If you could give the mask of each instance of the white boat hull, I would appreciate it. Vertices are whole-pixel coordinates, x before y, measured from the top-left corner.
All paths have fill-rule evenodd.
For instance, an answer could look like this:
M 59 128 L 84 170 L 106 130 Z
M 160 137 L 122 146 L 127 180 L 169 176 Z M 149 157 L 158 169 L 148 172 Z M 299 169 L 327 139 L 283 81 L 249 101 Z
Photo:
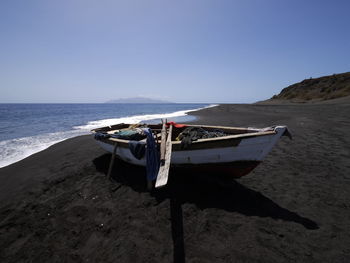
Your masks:
M 226 166 L 232 166 L 235 164 L 247 164 L 247 168 L 252 167 L 252 169 L 263 160 L 286 130 L 286 126 L 278 126 L 274 128 L 274 133 L 267 134 L 262 136 L 249 137 L 245 136 L 236 136 L 239 140 L 238 144 L 234 146 L 224 145 L 217 147 L 205 148 L 201 149 L 177 150 L 172 152 L 171 161 L 171 165 L 175 167 L 188 166 L 194 166 L 198 167 L 202 165 L 207 168 L 214 165 L 215 167 Z M 146 158 L 144 157 L 140 159 L 135 158 L 129 149 L 124 147 L 117 147 L 116 152 L 117 157 L 118 157 L 124 161 L 135 165 L 146 166 Z M 112 153 L 114 148 L 113 144 L 107 143 L 103 141 L 97 141 L 100 146 L 107 151 Z

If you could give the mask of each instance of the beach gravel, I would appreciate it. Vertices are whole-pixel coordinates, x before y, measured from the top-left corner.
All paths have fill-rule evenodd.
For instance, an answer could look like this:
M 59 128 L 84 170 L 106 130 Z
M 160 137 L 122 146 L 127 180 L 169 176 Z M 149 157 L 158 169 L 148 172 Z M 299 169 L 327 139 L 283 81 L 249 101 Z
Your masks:
M 91 136 L 80 136 L 54 145 L 17 163 L 0 169 L 0 262 L 208 262 L 350 262 L 350 107 L 349 103 L 323 104 L 275 105 L 222 105 L 192 113 L 198 117 L 197 123 L 228 126 L 261 127 L 276 125 L 288 125 L 294 139 L 282 138 L 264 161 L 255 170 L 245 177 L 220 184 L 213 183 L 208 177 L 171 171 L 169 187 L 150 193 L 146 190 L 145 170 L 119 161 L 114 166 L 112 182 L 106 177 L 110 155 L 98 147 Z

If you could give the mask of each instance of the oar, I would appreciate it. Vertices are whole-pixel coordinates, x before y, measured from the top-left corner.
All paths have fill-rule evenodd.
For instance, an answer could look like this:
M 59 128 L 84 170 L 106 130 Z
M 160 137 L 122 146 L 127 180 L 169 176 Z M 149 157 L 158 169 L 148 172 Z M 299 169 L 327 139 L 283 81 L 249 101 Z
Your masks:
M 172 125 L 170 125 L 169 128 L 166 142 L 165 147 L 165 151 L 164 164 L 161 163 L 161 165 L 158 174 L 155 186 L 157 188 L 164 186 L 167 184 L 169 172 L 171 156 L 172 148 L 172 144 L 171 140 L 172 134 Z M 164 122 L 163 125 L 164 127 Z

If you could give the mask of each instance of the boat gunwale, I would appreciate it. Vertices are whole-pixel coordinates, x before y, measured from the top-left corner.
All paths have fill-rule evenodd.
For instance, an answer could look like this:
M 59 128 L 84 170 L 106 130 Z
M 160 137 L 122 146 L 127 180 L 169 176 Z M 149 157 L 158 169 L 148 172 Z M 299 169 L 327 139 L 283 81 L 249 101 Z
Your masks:
M 208 142 L 222 141 L 236 139 L 244 139 L 252 137 L 263 136 L 274 135 L 278 133 L 274 130 L 265 131 L 261 131 L 261 129 L 253 129 L 238 127 L 219 126 L 199 125 L 189 125 L 187 126 L 196 127 L 220 129 L 221 129 L 245 131 L 245 133 L 236 134 L 219 137 L 199 139 L 195 141 L 192 142 L 192 144 L 204 144 Z M 128 144 L 130 140 L 127 140 L 115 138 L 110 138 L 102 140 L 104 141 L 108 141 L 115 142 L 123 144 Z M 100 131 L 106 128 L 110 129 L 112 129 L 108 126 L 100 128 L 91 130 L 91 131 L 95 133 Z M 172 139 L 171 144 L 176 145 L 181 144 L 181 141 L 173 141 Z M 119 125 L 129 125 L 123 123 Z M 159 124 L 155 124 L 151 126 L 156 126 Z M 254 131 L 252 132 L 247 132 L 249 131 Z

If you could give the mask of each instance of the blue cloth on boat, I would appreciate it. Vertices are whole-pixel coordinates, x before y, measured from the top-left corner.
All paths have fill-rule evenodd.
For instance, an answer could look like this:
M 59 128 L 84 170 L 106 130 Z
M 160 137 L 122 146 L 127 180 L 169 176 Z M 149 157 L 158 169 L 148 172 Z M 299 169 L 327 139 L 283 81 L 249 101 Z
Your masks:
M 146 136 L 142 128 L 136 128 L 132 129 L 127 129 L 119 131 L 114 134 L 111 135 L 111 137 L 120 139 L 129 140 L 133 140 L 138 141 L 143 139 L 147 137 Z
M 94 138 L 97 140 L 107 139 L 111 137 L 110 134 L 105 133 L 101 132 L 97 132 L 96 134 L 95 132 Z
M 155 141 L 152 131 L 150 128 L 143 128 L 144 131 L 147 136 L 146 158 L 146 170 L 148 182 L 156 179 L 158 174 L 160 163 L 159 151 L 158 151 L 156 142 Z
M 146 147 L 146 142 L 136 141 L 129 141 L 128 145 L 129 147 L 129 149 L 133 155 L 133 156 L 139 160 L 145 155 Z

